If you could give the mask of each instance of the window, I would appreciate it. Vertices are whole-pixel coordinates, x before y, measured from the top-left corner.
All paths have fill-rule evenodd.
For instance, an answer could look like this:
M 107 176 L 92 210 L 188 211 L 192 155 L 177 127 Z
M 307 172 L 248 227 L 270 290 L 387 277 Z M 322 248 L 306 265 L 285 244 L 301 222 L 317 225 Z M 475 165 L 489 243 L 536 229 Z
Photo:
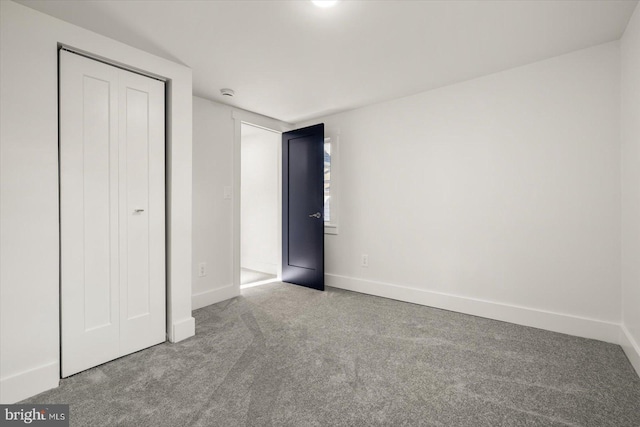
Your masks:
M 324 141 L 324 222 L 326 234 L 337 234 L 337 193 L 336 188 L 337 164 L 336 160 L 337 148 L 336 142 L 337 138 L 333 137 L 326 137 Z
M 331 145 L 330 138 L 325 138 L 324 145 L 324 219 L 325 223 L 331 223 L 331 211 L 330 207 L 331 199 Z

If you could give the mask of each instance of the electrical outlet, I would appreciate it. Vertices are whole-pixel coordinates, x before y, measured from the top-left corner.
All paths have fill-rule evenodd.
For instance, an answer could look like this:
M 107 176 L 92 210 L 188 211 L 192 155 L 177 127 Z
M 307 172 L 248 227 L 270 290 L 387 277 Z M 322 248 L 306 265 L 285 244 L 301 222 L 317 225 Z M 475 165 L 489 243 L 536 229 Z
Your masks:
M 199 265 L 199 270 L 198 275 L 199 277 L 203 277 L 207 275 L 206 268 L 206 262 L 201 262 Z
M 361 259 L 361 266 L 364 267 L 368 267 L 369 265 L 369 259 L 367 254 L 362 254 Z

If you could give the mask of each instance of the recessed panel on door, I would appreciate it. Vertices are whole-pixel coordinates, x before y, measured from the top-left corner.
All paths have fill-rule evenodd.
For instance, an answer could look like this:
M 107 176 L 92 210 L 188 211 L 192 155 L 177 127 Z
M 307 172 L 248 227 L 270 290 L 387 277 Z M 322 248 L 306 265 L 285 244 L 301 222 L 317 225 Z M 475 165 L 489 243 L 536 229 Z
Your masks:
M 84 179 L 82 196 L 83 204 L 83 223 L 85 319 L 85 331 L 92 330 L 108 326 L 112 323 L 111 303 L 112 259 L 111 252 L 115 241 L 112 236 L 112 228 L 111 217 L 118 213 L 112 211 L 110 202 L 113 186 L 117 184 L 117 177 L 112 172 L 110 166 L 111 152 L 114 147 L 111 143 L 110 114 L 110 96 L 111 82 L 84 75 L 83 80 L 84 103 L 83 108 L 83 165 L 82 170 Z
M 127 308 L 125 315 L 127 320 L 148 315 L 150 302 L 149 267 L 149 223 L 148 219 L 149 177 L 148 157 L 149 153 L 148 128 L 149 114 L 149 93 L 124 85 L 125 100 L 124 105 L 125 111 L 124 120 L 126 157 L 125 161 L 126 167 L 126 228 L 127 274 L 125 281 Z
M 323 163 L 318 162 L 317 143 L 312 137 L 302 137 L 289 140 L 289 205 L 288 265 L 308 269 L 315 269 L 318 265 L 317 249 L 322 247 L 323 233 L 323 220 L 315 216 L 317 212 L 323 212 L 319 208 L 319 200 L 323 199 L 321 191 L 323 187 L 318 186 L 318 176 L 322 174 Z

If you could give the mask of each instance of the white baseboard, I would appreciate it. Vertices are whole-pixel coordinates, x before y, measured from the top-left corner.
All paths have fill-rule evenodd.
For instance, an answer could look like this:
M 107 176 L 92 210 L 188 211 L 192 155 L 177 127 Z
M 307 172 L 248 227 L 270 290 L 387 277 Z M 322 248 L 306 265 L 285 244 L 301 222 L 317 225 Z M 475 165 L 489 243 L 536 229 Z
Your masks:
M 624 324 L 621 324 L 620 344 L 628 358 L 631 364 L 634 368 L 637 374 L 640 376 L 640 345 L 632 336 Z
M 221 288 L 215 289 L 192 295 L 192 310 L 197 309 L 229 299 L 240 295 L 240 289 L 232 284 Z
M 12 404 L 48 390 L 58 387 L 60 378 L 59 361 L 55 361 L 5 378 L 0 379 L 0 404 Z
M 599 340 L 616 344 L 620 344 L 620 324 L 611 322 L 530 308 L 431 291 L 397 285 L 330 274 L 325 274 L 325 282 L 328 286 L 428 306 L 477 316 L 582 337 Z
M 195 335 L 195 320 L 193 317 L 189 317 L 189 318 L 173 323 L 172 327 L 173 329 L 172 337 L 170 337 L 170 341 L 175 343 L 183 340 Z

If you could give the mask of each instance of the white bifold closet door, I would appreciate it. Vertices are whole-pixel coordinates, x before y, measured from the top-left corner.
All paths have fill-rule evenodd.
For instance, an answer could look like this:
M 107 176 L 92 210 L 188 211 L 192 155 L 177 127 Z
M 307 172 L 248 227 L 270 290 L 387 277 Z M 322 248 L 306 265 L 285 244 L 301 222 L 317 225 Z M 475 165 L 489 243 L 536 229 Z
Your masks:
M 66 51 L 60 51 L 60 195 L 61 237 L 61 320 L 62 376 L 65 377 L 116 358 L 165 341 L 165 164 L 164 83 Z

